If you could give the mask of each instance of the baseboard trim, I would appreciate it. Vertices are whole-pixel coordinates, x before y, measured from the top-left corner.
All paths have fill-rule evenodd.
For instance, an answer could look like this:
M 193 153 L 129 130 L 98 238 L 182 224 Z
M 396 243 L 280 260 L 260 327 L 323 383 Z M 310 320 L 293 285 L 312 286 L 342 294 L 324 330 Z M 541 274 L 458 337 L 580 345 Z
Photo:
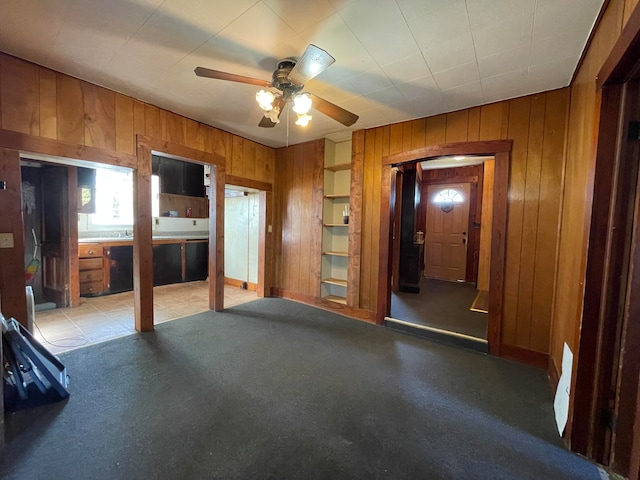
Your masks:
M 245 281 L 225 277 L 224 284 L 240 288 L 242 288 L 243 283 L 245 283 Z M 246 282 L 247 287 L 246 289 L 250 291 L 256 291 L 257 289 L 257 285 L 256 283 Z
M 375 312 L 345 305 L 315 297 L 305 294 L 275 287 L 271 287 L 272 296 L 284 298 L 306 304 L 346 316 L 352 318 L 370 323 L 375 323 L 376 319 Z
M 548 369 L 549 361 L 549 356 L 547 353 L 537 352 L 520 346 L 500 344 L 499 356 L 501 357 L 546 370 Z

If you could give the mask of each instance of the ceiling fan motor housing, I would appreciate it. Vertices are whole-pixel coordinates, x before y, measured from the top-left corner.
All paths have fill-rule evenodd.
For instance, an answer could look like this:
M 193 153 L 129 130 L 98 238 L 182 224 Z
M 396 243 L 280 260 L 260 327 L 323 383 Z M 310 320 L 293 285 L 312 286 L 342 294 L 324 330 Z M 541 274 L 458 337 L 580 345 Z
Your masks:
M 273 73 L 272 78 L 272 86 L 282 91 L 284 100 L 287 100 L 304 88 L 304 85 L 299 85 L 295 84 L 290 80 L 289 75 L 291 71 L 297 62 L 297 60 L 293 58 L 287 58 L 279 61 L 277 68 Z

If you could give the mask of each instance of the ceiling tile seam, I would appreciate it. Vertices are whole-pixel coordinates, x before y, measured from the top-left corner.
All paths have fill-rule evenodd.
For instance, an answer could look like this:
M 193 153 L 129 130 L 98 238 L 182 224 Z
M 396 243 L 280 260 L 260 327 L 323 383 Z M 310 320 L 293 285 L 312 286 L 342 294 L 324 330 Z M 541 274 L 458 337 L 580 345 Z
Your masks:
M 470 19 L 470 15 L 468 5 L 468 0 L 465 0 L 465 8 L 467 16 L 467 20 L 469 31 L 470 33 L 474 51 L 474 59 L 478 76 L 480 83 L 480 87 L 482 94 L 482 98 L 485 99 L 486 95 L 484 87 L 480 73 L 478 62 L 478 55 L 476 47 L 476 43 L 473 30 L 471 26 Z
M 535 0 L 534 3 L 533 16 L 531 24 L 530 40 L 529 45 L 529 56 L 527 74 L 527 85 L 529 82 L 531 67 L 531 58 L 533 46 L 533 37 L 534 29 L 536 22 L 536 17 L 538 9 L 538 0 Z
M 166 2 L 166 0 L 163 0 L 147 17 L 139 26 L 134 33 L 130 35 L 120 49 L 113 51 L 110 57 L 104 64 L 105 68 L 111 65 L 111 63 L 116 57 L 129 43 L 131 39 L 135 38 L 140 31 L 158 11 Z
M 442 94 L 441 95 L 442 90 L 434 76 L 431 68 L 426 58 L 425 58 L 423 49 L 421 48 L 416 39 L 413 31 L 410 27 L 408 23 L 405 15 L 396 0 L 395 0 L 396 6 L 397 6 L 410 34 L 412 37 L 425 64 L 430 75 L 437 87 L 440 94 L 440 98 L 444 101 Z M 391 81 L 393 85 L 396 86 L 395 82 Z M 400 92 L 403 97 L 407 100 L 402 93 Z M 402 83 L 408 83 L 407 81 Z
M 45 59 L 48 64 L 52 61 L 51 56 L 55 48 L 55 46 L 64 27 L 67 23 L 68 17 L 73 5 L 75 5 L 80 0 L 76 0 L 69 2 L 66 10 L 63 16 L 64 19 L 61 23 L 54 40 L 51 42 L 49 50 L 47 51 Z
M 337 10 L 336 13 L 340 18 L 343 23 L 347 29 L 371 58 L 385 77 L 391 84 L 395 86 L 395 83 L 389 77 L 378 62 L 362 42 L 358 35 L 351 29 L 349 25 L 345 20 L 340 11 Z M 353 86 L 358 93 L 358 95 L 353 98 L 362 97 L 368 98 L 367 94 L 363 94 L 356 86 L 349 81 L 349 78 L 357 76 L 353 75 L 344 79 L 350 82 Z M 368 72 L 362 72 L 359 74 L 366 73 Z

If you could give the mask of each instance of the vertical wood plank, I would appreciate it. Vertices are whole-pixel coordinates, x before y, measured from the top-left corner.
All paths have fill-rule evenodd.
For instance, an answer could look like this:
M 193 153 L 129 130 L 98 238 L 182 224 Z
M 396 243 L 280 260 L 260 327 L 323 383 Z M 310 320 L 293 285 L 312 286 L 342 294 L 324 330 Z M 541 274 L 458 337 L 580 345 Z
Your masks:
M 216 311 L 222 311 L 224 307 L 224 209 L 225 169 L 221 166 L 211 166 L 211 173 L 213 176 L 211 184 L 211 196 L 209 218 L 209 236 L 210 240 L 209 245 L 209 291 L 210 309 Z
M 69 247 L 69 277 L 68 281 L 69 301 L 69 307 L 76 307 L 80 306 L 80 291 L 79 268 L 78 241 L 78 229 L 73 227 L 69 229 L 68 249 Z M 77 188 L 78 184 L 77 177 L 77 167 L 70 166 L 66 168 L 67 170 L 67 197 L 66 204 L 68 217 L 71 221 L 71 225 L 76 222 L 78 209 L 78 197 Z
M 390 144 L 390 154 L 399 153 L 403 151 L 403 127 L 402 123 L 397 123 L 390 126 L 390 137 L 391 135 Z M 364 135 L 361 140 L 364 142 Z
M 256 143 L 249 140 L 244 139 L 242 145 L 242 165 L 241 169 L 243 177 L 252 179 L 256 179 Z
M 293 169 L 292 182 L 289 189 L 291 193 L 289 215 L 290 213 L 291 238 L 290 260 L 292 269 L 290 279 L 290 287 L 292 291 L 300 292 L 301 286 L 302 269 L 308 270 L 308 265 L 301 266 L 301 247 L 303 232 L 306 228 L 304 214 L 304 206 L 302 202 L 302 188 L 305 157 L 304 145 L 300 144 L 293 147 Z
M 5 317 L 9 318 L 13 317 L 26 328 L 27 324 L 27 310 L 25 286 L 23 281 L 25 273 L 24 260 L 24 229 L 22 217 L 22 200 L 20 158 L 19 151 L 0 148 L 0 179 L 6 182 L 6 190 L 0 190 L 0 203 L 4 212 L 0 217 L 0 232 L 13 232 L 13 248 L 6 248 L 0 249 L 0 308 Z
M 160 109 L 151 105 L 146 104 L 144 105 L 145 111 L 145 135 L 155 139 L 162 139 L 162 128 L 160 116 Z
M 199 123 L 193 120 L 185 118 L 185 141 L 186 146 L 202 151 L 206 151 L 205 148 L 205 125 Z
M 468 124 L 467 141 L 478 141 L 480 133 L 480 107 L 475 107 L 470 109 L 469 108 Z
M 115 107 L 115 94 L 114 92 L 87 82 L 81 82 L 81 86 L 84 103 L 84 145 L 107 149 L 107 150 L 116 151 L 116 130 Z
M 320 256 L 311 257 L 312 244 L 314 235 L 312 230 L 314 207 L 312 203 L 313 195 L 313 186 L 314 164 L 317 160 L 315 157 L 315 143 L 303 143 L 302 150 L 301 161 L 298 165 L 300 172 L 297 184 L 300 198 L 299 211 L 301 222 L 299 233 L 300 239 L 298 246 L 299 256 L 299 271 L 297 275 L 299 278 L 299 286 L 297 291 L 309 295 L 313 295 L 311 287 L 311 266 Z
M 133 126 L 134 132 L 134 141 L 136 141 L 136 135 L 140 134 L 141 135 L 145 135 L 145 107 L 143 103 L 134 99 L 133 107 L 134 111 L 134 122 Z
M 531 98 L 531 103 L 527 152 L 527 160 L 525 169 L 524 200 L 522 215 L 522 221 L 520 253 L 518 300 L 516 339 L 516 344 L 531 349 L 531 336 L 540 334 L 531 330 L 535 268 L 535 258 L 537 254 L 543 252 L 536 252 L 537 232 L 539 228 L 538 221 L 540 180 L 546 101 L 545 95 L 536 95 Z
M 164 137 L 167 141 L 181 145 L 186 145 L 186 118 L 171 112 L 165 112 L 166 132 L 166 136 Z
M 375 130 L 367 130 L 365 133 L 365 147 L 363 180 L 364 186 L 362 209 L 363 226 L 362 233 L 362 252 L 360 282 L 360 303 L 362 308 L 372 310 L 376 307 L 373 303 L 374 293 L 370 290 L 373 273 L 372 268 L 373 263 L 372 260 L 373 255 L 377 253 L 374 243 L 372 228 L 374 215 L 379 215 L 379 212 L 375 211 L 374 202 L 376 192 L 373 191 L 375 163 Z
M 310 227 L 308 233 L 311 237 L 310 268 L 310 280 L 309 291 L 310 295 L 317 297 L 321 297 L 322 255 L 322 233 L 323 229 L 322 225 L 323 207 L 324 175 L 325 140 L 319 140 L 314 143 L 313 154 L 313 163 L 311 187 L 312 191 L 311 199 L 311 207 L 312 211 L 311 216 Z
M 347 271 L 347 280 L 348 284 L 347 295 L 347 306 L 360 307 L 360 275 L 362 263 L 361 259 L 362 247 L 362 213 L 363 191 L 364 165 L 364 131 L 360 130 L 353 133 L 352 140 L 352 158 L 350 182 L 350 209 L 348 251 L 349 259 Z M 394 127 L 385 127 L 389 136 Z
M 445 143 L 466 142 L 468 137 L 469 121 L 469 110 L 460 110 L 462 111 L 453 112 L 446 115 L 446 128 Z
M 135 214 L 134 229 L 133 257 L 134 295 L 134 313 L 135 329 L 140 332 L 150 331 L 154 329 L 153 306 L 153 252 L 151 202 L 151 183 L 152 161 L 151 152 L 147 147 L 137 146 L 138 167 L 134 174 L 134 210 Z
M 544 126 L 539 197 L 538 227 L 535 250 L 535 274 L 533 292 L 531 349 L 538 351 L 547 351 L 549 347 L 550 333 L 550 322 L 552 310 L 557 242 L 560 218 L 560 205 L 562 182 L 562 162 L 557 159 L 564 157 L 565 125 L 568 108 L 569 92 L 567 88 L 546 93 L 547 97 Z
M 84 100 L 82 92 L 81 81 L 65 75 L 59 74 L 56 76 L 57 82 L 57 137 L 59 141 L 84 145 L 84 137 L 85 133 L 84 122 Z
M 492 227 L 493 205 L 494 168 L 495 160 L 486 160 L 484 164 L 482 198 L 481 229 L 480 236 L 480 247 L 478 273 L 477 284 L 477 289 L 481 291 L 490 291 L 491 238 Z
M 385 127 L 379 127 L 375 129 L 375 147 L 374 161 L 372 167 L 372 205 L 371 230 L 370 228 L 372 250 L 371 255 L 371 272 L 374 274 L 370 276 L 369 284 L 369 288 L 372 293 L 368 310 L 375 310 L 377 306 L 378 287 L 377 276 L 379 268 L 380 223 L 381 219 L 380 214 L 382 189 L 382 158 L 384 151 Z
M 116 122 L 115 143 L 115 147 L 117 151 L 130 154 L 135 154 L 135 140 L 134 117 L 134 103 L 132 98 L 123 95 L 117 94 L 115 98 L 115 118 Z
M 505 311 L 503 319 L 502 339 L 505 344 L 515 345 L 517 341 L 518 298 L 520 274 L 521 246 L 522 236 L 525 180 L 527 160 L 527 154 L 531 101 L 531 97 L 522 97 L 512 101 L 509 123 L 509 135 L 514 141 L 511 157 L 511 168 L 509 194 L 509 216 L 507 224 L 506 259 L 507 268 L 505 274 L 504 307 Z
M 411 121 L 412 126 L 411 141 L 411 148 L 414 149 L 420 148 L 426 146 L 426 118 L 422 118 Z
M 242 166 L 243 144 L 244 142 L 242 138 L 234 135 L 232 139 L 231 149 L 231 168 L 229 174 L 236 176 L 243 176 L 242 171 Z
M 39 132 L 40 136 L 52 139 L 57 139 L 57 131 L 56 80 L 56 73 L 46 68 L 39 68 L 40 92 L 40 110 L 39 117 L 40 121 Z
M 407 151 L 412 149 L 413 121 L 407 121 L 402 123 L 403 127 L 403 151 Z
M 445 114 L 427 118 L 426 146 L 438 145 L 446 143 L 446 116 Z
M 39 74 L 37 66 L 13 57 L 2 57 L 2 82 L 0 86 L 0 102 L 2 106 L 1 117 L 2 129 L 33 135 L 39 135 L 40 113 L 39 109 L 40 91 Z
M 503 109 L 501 103 L 493 103 L 495 104 L 485 105 L 480 107 L 480 131 L 479 140 L 495 140 L 501 138 L 502 116 Z

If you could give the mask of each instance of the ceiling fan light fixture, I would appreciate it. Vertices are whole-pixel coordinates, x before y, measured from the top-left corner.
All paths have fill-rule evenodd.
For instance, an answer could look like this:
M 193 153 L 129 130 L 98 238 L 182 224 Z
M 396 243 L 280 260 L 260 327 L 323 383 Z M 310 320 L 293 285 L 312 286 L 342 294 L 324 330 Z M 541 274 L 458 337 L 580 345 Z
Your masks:
M 276 106 L 270 110 L 265 112 L 265 117 L 269 119 L 272 123 L 276 124 L 280 122 L 279 117 L 280 112 L 280 108 Z
M 312 116 L 308 115 L 306 113 L 302 114 L 298 114 L 298 120 L 294 123 L 302 127 L 306 127 L 311 119 L 312 119 Z
M 261 90 L 256 93 L 256 100 L 262 110 L 268 112 L 273 110 L 273 104 L 275 97 L 273 93 L 269 91 Z
M 294 104 L 292 108 L 295 113 L 302 115 L 306 114 L 310 109 L 312 105 L 312 101 L 310 96 L 306 94 L 297 94 L 293 99 Z

